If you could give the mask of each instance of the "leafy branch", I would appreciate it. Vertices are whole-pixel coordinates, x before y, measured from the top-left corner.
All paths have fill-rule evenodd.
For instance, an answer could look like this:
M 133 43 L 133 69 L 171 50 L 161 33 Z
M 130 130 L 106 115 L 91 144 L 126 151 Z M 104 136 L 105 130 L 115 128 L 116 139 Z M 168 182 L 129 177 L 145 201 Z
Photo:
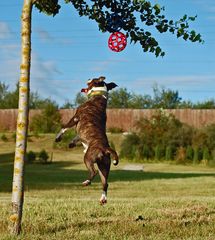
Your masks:
M 150 52 L 154 53 L 156 57 L 165 55 L 165 52 L 161 48 L 157 40 L 152 35 L 148 28 L 153 27 L 157 29 L 161 33 L 169 32 L 176 35 L 178 38 L 182 38 L 187 41 L 203 43 L 202 35 L 190 29 L 189 23 L 196 20 L 197 16 L 192 17 L 185 15 L 180 19 L 176 21 L 172 20 L 168 20 L 164 14 L 165 8 L 160 6 L 159 4 L 152 5 L 150 1 L 142 0 L 113 0 L 109 1 L 101 0 L 65 0 L 66 3 L 72 3 L 74 7 L 78 12 L 80 16 L 86 16 L 90 19 L 95 20 L 98 24 L 99 30 L 103 32 L 110 31 L 108 25 L 108 21 L 113 13 L 117 13 L 123 21 L 122 29 L 126 32 L 126 36 L 130 39 L 131 42 L 140 44 L 144 52 Z M 58 4 L 58 0 L 35 0 L 35 5 L 40 11 L 44 11 L 48 14 L 56 15 L 61 7 Z

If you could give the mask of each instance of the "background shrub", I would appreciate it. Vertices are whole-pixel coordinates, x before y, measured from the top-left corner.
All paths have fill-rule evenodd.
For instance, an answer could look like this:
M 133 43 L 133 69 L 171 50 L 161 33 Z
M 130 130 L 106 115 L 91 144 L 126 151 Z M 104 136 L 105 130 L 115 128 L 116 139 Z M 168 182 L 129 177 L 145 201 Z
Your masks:
M 58 110 L 58 106 L 54 103 L 52 101 L 48 101 L 42 110 L 41 114 L 39 114 L 33 117 L 32 120 L 30 124 L 30 130 L 37 133 L 53 133 L 57 131 L 60 127 L 60 121 L 61 119 L 60 114 Z
M 134 133 L 132 134 L 127 135 L 123 141 L 122 141 L 120 153 L 120 157 L 128 159 L 132 159 L 135 158 L 136 154 L 137 146 L 139 145 L 140 141 L 139 137 Z
M 194 151 L 192 147 L 193 146 L 188 145 L 190 146 L 187 146 L 186 151 L 186 161 L 188 162 L 192 162 L 192 161 L 194 157 Z
M 156 160 L 161 160 L 164 156 L 164 148 L 162 146 L 158 145 L 157 145 L 154 150 L 154 154 L 155 152 L 154 157 Z
M 122 133 L 123 131 L 123 129 L 116 127 L 112 127 L 108 128 L 107 132 L 114 133 Z
M 46 149 L 45 151 L 44 149 L 40 151 L 38 155 L 38 158 L 41 163 L 47 164 L 48 162 L 49 156 L 47 152 L 46 153 Z
M 202 156 L 202 162 L 204 165 L 208 165 L 209 163 L 209 161 L 211 157 L 210 158 L 210 153 L 208 147 L 204 147 L 203 149 Z
M 29 151 L 28 153 L 27 151 L 26 158 L 27 163 L 33 163 L 36 159 L 36 153 L 32 151 Z
M 211 159 L 209 161 L 209 165 L 214 167 L 215 165 L 215 150 L 214 148 L 211 152 Z
M 12 138 L 15 143 L 16 141 L 16 133 L 15 131 L 12 135 Z
M 193 164 L 198 164 L 201 159 L 201 153 L 199 147 L 194 147 L 194 153 L 193 160 Z
M 174 160 L 174 150 L 172 146 L 167 146 L 165 152 L 165 160 L 169 161 L 170 160 Z
M 211 150 L 215 149 L 215 124 L 210 124 L 212 125 L 207 126 L 204 130 L 207 137 L 206 142 L 206 144 L 210 151 L 213 151 Z
M 4 134 L 1 135 L 1 139 L 3 142 L 7 142 L 8 141 L 8 137 Z
M 176 158 L 175 156 L 176 162 L 176 163 L 181 164 L 185 164 L 186 162 L 186 148 L 181 146 L 181 147 L 178 148 L 176 152 Z
M 141 145 L 140 143 L 140 146 L 138 148 L 139 159 L 145 159 L 147 160 L 153 156 L 152 152 L 149 147 L 150 146 L 145 145 L 147 144 Z
M 202 129 L 194 129 L 194 128 L 182 123 L 170 114 L 166 114 L 165 111 L 158 111 L 149 119 L 143 118 L 136 123 L 136 132 L 129 135 L 122 141 L 120 156 L 128 159 L 137 160 L 168 160 L 166 161 L 173 160 L 180 164 L 191 163 L 198 165 L 202 159 L 206 164 L 210 159 L 211 163 L 215 157 L 213 156 L 215 147 L 215 123 Z

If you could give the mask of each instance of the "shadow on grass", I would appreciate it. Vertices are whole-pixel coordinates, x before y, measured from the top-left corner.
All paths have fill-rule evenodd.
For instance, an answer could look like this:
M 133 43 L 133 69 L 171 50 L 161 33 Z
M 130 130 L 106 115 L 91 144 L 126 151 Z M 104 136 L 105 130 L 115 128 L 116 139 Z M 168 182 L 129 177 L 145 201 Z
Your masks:
M 70 188 L 73 186 L 80 186 L 81 182 L 86 179 L 87 175 L 88 175 L 87 170 L 69 169 L 77 163 L 69 162 L 54 162 L 51 164 L 26 164 L 25 175 L 25 185 L 27 189 L 45 190 L 61 188 Z M 136 171 L 120 170 L 114 170 L 113 166 L 109 178 L 109 182 L 124 181 L 140 181 L 156 179 L 174 179 L 183 178 L 206 177 L 215 177 L 215 173 L 183 173 L 153 172 Z M 10 192 L 11 190 L 13 171 L 13 165 L 14 153 L 10 153 L 6 154 L 0 154 L 0 192 Z M 99 182 L 100 181 L 99 177 L 96 177 L 95 182 Z

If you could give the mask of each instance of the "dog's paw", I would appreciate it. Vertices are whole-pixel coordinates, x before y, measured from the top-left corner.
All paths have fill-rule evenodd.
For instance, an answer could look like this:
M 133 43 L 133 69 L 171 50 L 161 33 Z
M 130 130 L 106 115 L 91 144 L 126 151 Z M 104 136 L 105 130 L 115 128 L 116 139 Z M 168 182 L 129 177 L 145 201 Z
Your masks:
M 71 142 L 70 144 L 69 142 L 69 148 L 74 148 L 76 146 L 75 143 Z
M 60 137 L 56 137 L 55 140 L 55 142 L 59 142 L 63 139 Z
M 107 198 L 102 196 L 102 198 L 101 196 L 99 203 L 100 201 L 100 205 L 103 205 L 107 203 Z
M 91 181 L 89 180 L 87 180 L 83 182 L 82 185 L 85 186 L 89 186 L 91 183 Z

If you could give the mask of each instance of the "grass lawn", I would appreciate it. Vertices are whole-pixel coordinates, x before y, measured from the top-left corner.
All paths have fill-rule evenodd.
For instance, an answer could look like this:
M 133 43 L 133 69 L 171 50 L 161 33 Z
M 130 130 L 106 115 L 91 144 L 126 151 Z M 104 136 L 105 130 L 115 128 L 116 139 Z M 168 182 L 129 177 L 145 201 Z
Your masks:
M 121 240 L 132 239 L 171 240 L 169 239 L 215 240 L 215 169 L 204 166 L 187 166 L 159 163 L 153 164 L 143 163 L 143 170 L 127 170 L 134 167 L 127 162 L 121 161 L 118 167 L 112 166 L 109 181 L 108 203 L 104 206 L 99 206 L 99 200 L 101 193 L 101 184 L 98 176 L 90 187 L 82 187 L 81 182 L 87 177 L 87 172 L 83 163 L 83 155 L 81 147 L 71 150 L 63 150 L 52 149 L 53 135 L 47 135 L 39 138 L 32 138 L 28 145 L 28 150 L 39 151 L 44 147 L 49 153 L 53 153 L 53 163 L 45 165 L 36 163 L 32 164 L 26 164 L 25 198 L 22 235 L 17 239 L 30 240 L 40 240 L 57 239 L 61 240 L 79 239 L 87 240 L 116 239 Z M 9 138 L 8 142 L 0 141 L 0 239 L 15 239 L 9 235 L 7 230 L 11 206 L 11 190 L 14 142 Z M 115 142 L 117 149 L 121 136 L 109 135 L 110 139 Z

